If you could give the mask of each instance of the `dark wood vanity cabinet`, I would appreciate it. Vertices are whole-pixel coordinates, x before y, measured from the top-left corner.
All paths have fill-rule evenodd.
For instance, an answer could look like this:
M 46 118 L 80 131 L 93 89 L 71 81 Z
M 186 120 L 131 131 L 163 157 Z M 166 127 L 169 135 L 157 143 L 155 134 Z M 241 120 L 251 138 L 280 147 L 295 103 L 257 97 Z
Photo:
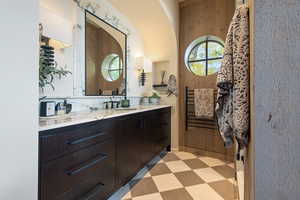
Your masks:
M 126 184 L 129 180 L 135 176 L 137 172 L 142 168 L 152 159 L 165 148 L 170 148 L 171 118 L 171 112 L 170 108 L 167 108 L 154 111 L 150 111 L 125 118 L 119 120 L 119 130 L 117 134 L 117 184 L 120 185 Z
M 121 186 L 126 183 L 147 163 L 161 151 L 170 145 L 170 108 L 162 109 L 103 120 L 40 132 L 39 143 L 40 141 L 39 162 L 40 166 L 39 173 L 39 200 L 102 200 L 106 199 Z

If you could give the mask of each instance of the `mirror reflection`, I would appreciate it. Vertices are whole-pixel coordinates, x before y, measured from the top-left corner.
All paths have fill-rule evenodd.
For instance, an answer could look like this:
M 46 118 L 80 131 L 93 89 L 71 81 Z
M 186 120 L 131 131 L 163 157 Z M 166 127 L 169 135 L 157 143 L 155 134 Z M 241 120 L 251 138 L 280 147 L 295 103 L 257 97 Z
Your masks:
M 85 30 L 86 38 L 85 36 L 86 50 L 86 96 L 113 96 L 121 96 L 126 95 L 126 35 L 117 29 L 91 13 L 86 10 L 86 25 Z

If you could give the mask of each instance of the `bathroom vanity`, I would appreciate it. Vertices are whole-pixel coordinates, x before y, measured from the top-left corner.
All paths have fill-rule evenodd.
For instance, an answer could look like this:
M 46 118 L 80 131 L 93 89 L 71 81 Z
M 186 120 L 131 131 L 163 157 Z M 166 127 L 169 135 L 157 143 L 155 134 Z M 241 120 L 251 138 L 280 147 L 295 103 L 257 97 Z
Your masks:
M 89 122 L 82 122 L 84 116 L 79 123 L 71 119 L 65 119 L 63 124 L 57 121 L 50 125 L 43 124 L 40 128 L 39 139 L 39 200 L 102 200 L 106 199 L 114 192 L 136 175 L 139 170 L 143 167 L 160 152 L 166 148 L 170 148 L 171 120 L 171 107 L 167 106 L 155 106 L 150 108 L 146 108 L 129 111 L 114 111 L 99 118 L 95 112 L 91 115 L 85 116 Z

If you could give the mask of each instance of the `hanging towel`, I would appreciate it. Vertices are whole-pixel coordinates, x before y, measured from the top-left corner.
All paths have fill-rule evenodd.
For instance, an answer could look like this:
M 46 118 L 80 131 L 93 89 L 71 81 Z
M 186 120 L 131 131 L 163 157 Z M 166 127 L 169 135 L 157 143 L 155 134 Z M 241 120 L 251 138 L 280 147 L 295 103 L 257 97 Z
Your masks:
M 213 118 L 214 116 L 214 89 L 195 89 L 194 92 L 194 100 L 195 112 L 195 116 L 201 118 Z
M 225 147 L 231 147 L 235 138 L 242 150 L 248 143 L 249 121 L 249 45 L 249 24 L 248 8 L 245 4 L 236 9 L 234 16 L 230 25 L 225 44 L 225 51 L 220 71 L 217 77 L 217 85 L 218 89 L 216 110 L 216 114 L 218 121 L 219 131 L 225 143 Z

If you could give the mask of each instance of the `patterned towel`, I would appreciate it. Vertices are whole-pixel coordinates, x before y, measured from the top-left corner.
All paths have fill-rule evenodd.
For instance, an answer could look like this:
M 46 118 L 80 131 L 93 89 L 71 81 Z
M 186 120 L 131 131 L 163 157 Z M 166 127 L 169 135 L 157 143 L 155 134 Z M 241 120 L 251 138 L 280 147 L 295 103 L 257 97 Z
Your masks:
M 214 89 L 195 89 L 194 92 L 194 96 L 195 112 L 195 116 L 201 118 L 213 118 L 214 116 Z
M 234 16 L 230 25 L 225 44 L 225 48 L 224 57 L 220 71 L 217 77 L 218 94 L 217 97 L 216 113 L 220 133 L 225 143 L 225 147 L 231 147 L 235 137 L 241 148 L 244 148 L 248 143 L 249 121 L 249 43 L 249 25 L 248 6 L 243 5 L 236 9 Z

